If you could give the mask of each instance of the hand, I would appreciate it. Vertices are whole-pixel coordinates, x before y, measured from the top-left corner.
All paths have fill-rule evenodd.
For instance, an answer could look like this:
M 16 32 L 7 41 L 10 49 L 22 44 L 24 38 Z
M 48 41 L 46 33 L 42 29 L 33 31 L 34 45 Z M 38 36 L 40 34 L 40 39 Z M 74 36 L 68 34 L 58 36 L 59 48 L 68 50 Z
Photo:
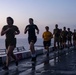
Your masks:
M 37 31 L 37 34 L 39 34 L 39 31 Z

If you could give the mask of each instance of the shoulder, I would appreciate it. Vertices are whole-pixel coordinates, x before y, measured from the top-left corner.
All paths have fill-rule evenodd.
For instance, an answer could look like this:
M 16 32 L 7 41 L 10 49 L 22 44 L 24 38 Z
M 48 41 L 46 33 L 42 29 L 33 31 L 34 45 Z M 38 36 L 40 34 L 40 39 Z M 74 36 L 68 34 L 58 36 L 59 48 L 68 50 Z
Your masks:
M 13 28 L 17 29 L 19 28 L 15 25 L 13 25 Z
M 3 28 L 7 28 L 8 26 L 9 25 L 4 25 Z
M 49 31 L 50 35 L 51 34 L 53 33 Z
M 26 27 L 30 27 L 30 25 L 26 25 Z
M 48 32 L 44 31 L 43 34 L 46 34 Z

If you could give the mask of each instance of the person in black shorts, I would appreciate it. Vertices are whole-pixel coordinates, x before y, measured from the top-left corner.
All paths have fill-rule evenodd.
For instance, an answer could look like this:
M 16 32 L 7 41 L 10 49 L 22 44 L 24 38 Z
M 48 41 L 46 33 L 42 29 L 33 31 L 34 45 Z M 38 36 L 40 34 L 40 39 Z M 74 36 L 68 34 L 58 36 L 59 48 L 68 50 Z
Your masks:
M 60 35 L 59 39 L 60 49 L 62 49 L 62 29 L 60 29 Z
M 61 32 L 62 40 L 62 45 L 64 49 L 66 47 L 67 37 L 68 31 L 67 33 L 66 27 L 63 27 L 62 34 Z
M 13 52 L 13 51 L 16 46 L 16 40 L 15 35 L 18 35 L 20 32 L 17 26 L 13 25 L 14 21 L 11 17 L 7 17 L 7 25 L 3 26 L 1 33 L 1 36 L 5 35 L 6 36 L 5 43 L 7 56 L 6 60 L 6 64 L 3 68 L 4 70 L 8 70 L 8 69 L 10 58 L 11 56 L 15 61 L 17 67 L 18 65 L 18 61 L 16 57 Z
M 51 45 L 51 39 L 53 38 L 53 34 L 49 31 L 49 27 L 47 25 L 45 28 L 46 32 L 45 30 L 42 35 L 44 48 L 47 50 L 47 56 L 49 56 L 49 48 Z
M 67 30 L 67 37 L 68 45 L 68 49 L 71 45 L 72 47 L 72 31 L 70 31 L 70 28 L 67 28 L 68 32 Z
M 37 26 L 38 25 L 35 25 L 32 18 L 29 18 L 29 22 L 30 24 L 25 27 L 24 33 L 25 35 L 28 31 L 28 41 L 30 45 L 31 54 L 32 60 L 32 61 L 36 61 L 36 53 L 34 47 L 35 42 L 36 44 L 37 38 L 35 30 L 37 30 L 37 34 L 39 34 L 39 30 Z
M 56 48 L 56 42 L 57 44 L 58 49 L 59 47 L 59 42 L 60 30 L 58 27 L 58 23 L 57 25 L 56 23 L 55 28 L 53 31 L 54 39 L 54 48 Z
M 74 29 L 73 36 L 73 44 L 75 48 L 76 45 L 76 29 Z

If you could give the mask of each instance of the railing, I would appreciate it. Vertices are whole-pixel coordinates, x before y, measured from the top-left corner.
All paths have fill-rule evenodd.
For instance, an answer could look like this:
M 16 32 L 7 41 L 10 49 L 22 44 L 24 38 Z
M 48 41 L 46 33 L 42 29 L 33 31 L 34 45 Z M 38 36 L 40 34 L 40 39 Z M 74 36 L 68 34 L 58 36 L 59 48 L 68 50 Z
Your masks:
M 23 47 L 25 46 L 19 46 L 21 47 L 16 47 L 13 52 L 14 52 L 14 53 L 23 51 L 27 50 Z M 0 49 L 0 55 L 6 54 L 6 49 Z

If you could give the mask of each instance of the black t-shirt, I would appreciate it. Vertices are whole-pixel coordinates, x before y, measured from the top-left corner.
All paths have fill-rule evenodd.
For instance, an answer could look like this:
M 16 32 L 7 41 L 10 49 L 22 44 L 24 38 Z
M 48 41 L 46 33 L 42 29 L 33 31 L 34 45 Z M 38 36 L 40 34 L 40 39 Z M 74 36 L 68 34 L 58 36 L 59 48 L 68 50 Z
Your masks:
M 27 25 L 25 29 L 29 28 L 28 29 L 28 37 L 32 37 L 36 36 L 35 29 L 38 30 L 38 29 L 37 25 L 33 24 L 34 25 Z
M 67 34 L 68 38 L 72 36 L 72 32 L 70 31 L 68 31 Z
M 62 31 L 62 36 L 63 38 L 67 38 L 67 36 L 68 32 L 66 31 Z
M 53 30 L 55 37 L 59 37 L 60 35 L 60 29 L 54 29 L 54 32 Z
M 14 25 L 10 26 L 9 25 L 5 25 L 3 28 L 4 31 L 8 29 L 9 28 L 10 28 L 6 33 L 6 39 L 10 39 L 8 40 L 15 38 L 15 34 L 13 34 L 17 31 L 18 33 L 19 31 L 18 27 Z

